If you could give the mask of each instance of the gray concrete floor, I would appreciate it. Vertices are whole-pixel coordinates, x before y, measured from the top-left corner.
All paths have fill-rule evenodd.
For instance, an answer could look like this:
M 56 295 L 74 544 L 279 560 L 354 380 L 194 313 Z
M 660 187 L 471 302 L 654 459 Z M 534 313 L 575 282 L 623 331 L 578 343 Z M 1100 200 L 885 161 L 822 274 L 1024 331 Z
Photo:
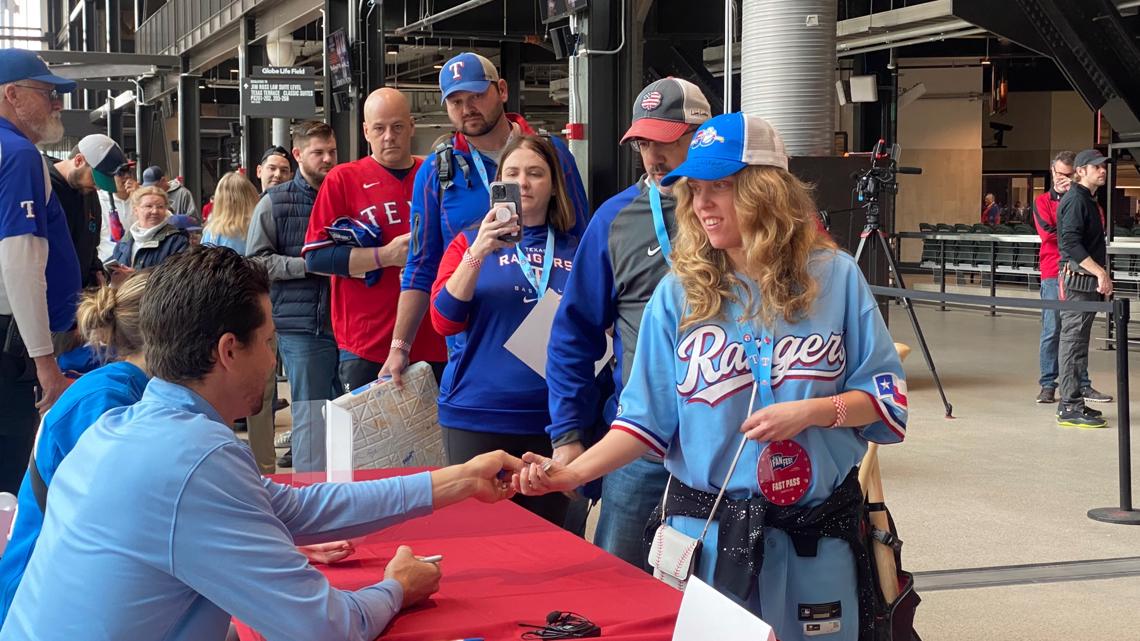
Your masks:
M 1038 391 L 1038 318 L 1010 313 L 991 318 L 982 312 L 917 307 L 919 318 L 956 419 L 947 420 L 903 307 L 891 306 L 891 327 L 894 338 L 915 348 L 906 363 L 911 413 L 905 443 L 880 450 L 886 498 L 905 543 L 904 567 L 915 572 L 1140 556 L 1140 527 L 1104 524 L 1087 518 L 1089 508 L 1118 505 L 1117 405 L 1099 404 L 1109 421 L 1110 429 L 1076 430 L 1057 427 L 1054 417 L 1056 405 L 1038 405 L 1033 401 Z M 1140 595 L 1140 577 L 928 592 L 918 612 L 916 627 L 925 641 L 944 639 L 1140 639 L 1136 603 Z M 1115 352 L 1098 351 L 1096 341 L 1090 356 L 1090 373 L 1095 387 L 1116 395 Z M 1140 417 L 1140 403 L 1132 403 L 1132 412 Z M 1103 324 L 1098 324 L 1093 334 L 1103 336 Z M 1140 359 L 1132 354 L 1133 369 Z

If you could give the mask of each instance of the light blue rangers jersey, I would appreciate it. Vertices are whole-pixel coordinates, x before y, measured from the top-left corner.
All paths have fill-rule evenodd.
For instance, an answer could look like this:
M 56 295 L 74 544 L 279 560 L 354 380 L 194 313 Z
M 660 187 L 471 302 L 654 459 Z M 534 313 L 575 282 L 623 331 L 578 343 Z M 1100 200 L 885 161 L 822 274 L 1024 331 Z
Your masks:
M 740 427 L 747 416 L 754 377 L 747 360 L 740 329 L 734 319 L 718 319 L 679 329 L 685 306 L 683 289 L 672 273 L 663 280 L 651 298 L 642 321 L 630 378 L 621 395 L 618 416 L 610 427 L 630 433 L 664 456 L 666 468 L 683 484 L 715 494 L 723 482 L 741 438 Z M 870 395 L 880 420 L 859 429 L 810 426 L 794 438 L 811 460 L 808 490 L 794 505 L 808 508 L 822 503 L 861 461 L 868 442 L 893 443 L 903 439 L 907 415 L 906 387 L 901 364 L 872 294 L 851 256 L 837 251 L 816 252 L 810 270 L 820 285 L 820 294 L 805 318 L 795 323 L 778 322 L 771 335 L 774 341 L 771 381 L 775 403 L 822 397 L 857 389 Z M 765 527 L 765 555 L 757 586 L 745 606 L 771 624 L 782 641 L 853 641 L 858 638 L 858 605 L 854 556 L 848 544 L 840 539 L 822 538 L 814 557 L 800 557 L 785 532 Z M 725 492 L 733 500 L 761 495 L 758 474 L 761 454 L 768 442 L 748 442 Z M 719 531 L 715 522 L 705 536 L 696 574 L 714 587 Z M 700 536 L 705 519 L 671 515 L 667 523 L 690 537 Z M 756 335 L 769 335 L 754 322 Z
M 666 467 L 679 481 L 702 491 L 718 492 L 741 438 L 739 428 L 748 415 L 753 377 L 735 320 L 715 319 L 679 331 L 685 305 L 683 288 L 672 273 L 657 287 L 643 317 L 630 379 L 621 396 L 619 414 L 611 426 L 638 437 L 666 459 Z M 797 505 L 814 506 L 826 499 L 864 455 L 868 441 L 890 444 L 904 439 L 907 412 L 906 387 L 902 367 L 873 295 L 852 257 L 839 251 L 818 251 L 809 270 L 820 284 L 820 294 L 805 318 L 790 325 L 781 320 L 775 328 L 771 384 L 776 402 L 825 397 L 851 390 L 862 390 L 872 398 L 881 420 L 860 429 L 829 429 L 825 426 L 807 428 L 794 438 L 811 457 L 813 476 L 809 490 Z M 749 442 L 728 486 L 729 498 L 758 496 L 757 463 L 766 442 Z

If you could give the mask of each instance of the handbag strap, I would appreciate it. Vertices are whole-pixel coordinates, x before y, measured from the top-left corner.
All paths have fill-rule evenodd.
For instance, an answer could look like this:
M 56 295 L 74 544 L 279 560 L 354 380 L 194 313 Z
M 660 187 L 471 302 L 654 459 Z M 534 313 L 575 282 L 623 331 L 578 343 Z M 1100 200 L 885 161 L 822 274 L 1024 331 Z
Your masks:
M 748 439 L 743 435 L 728 471 L 726 475 L 706 521 L 700 535 L 695 540 L 702 541 L 713 520 L 722 501 L 731 477 L 735 470 Z M 665 508 L 670 486 L 674 476 L 670 474 L 662 501 L 661 516 L 661 522 L 665 523 L 666 515 Z M 752 414 L 757 393 L 758 384 L 754 381 L 750 399 L 748 416 Z

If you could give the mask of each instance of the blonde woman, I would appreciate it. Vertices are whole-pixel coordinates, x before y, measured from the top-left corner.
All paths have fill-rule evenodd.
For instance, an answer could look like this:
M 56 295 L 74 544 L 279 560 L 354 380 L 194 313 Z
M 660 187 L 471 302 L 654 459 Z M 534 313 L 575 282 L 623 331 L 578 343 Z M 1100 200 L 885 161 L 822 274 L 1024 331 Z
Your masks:
M 807 187 L 787 171 L 787 157 L 779 134 L 760 118 L 737 113 L 709 119 L 694 135 L 687 160 L 662 181 L 667 185 L 679 180 L 673 271 L 659 285 L 645 311 L 630 379 L 621 396 L 619 413 L 606 437 L 566 467 L 529 452 L 523 459 L 530 464 L 513 481 L 526 494 L 572 489 L 650 452 L 664 457 L 671 477 L 664 500 L 665 524 L 689 538 L 704 537 L 694 574 L 770 622 L 781 640 L 812 639 L 823 630 L 829 639 L 855 640 L 870 622 L 870 567 L 857 533 L 863 502 L 856 471 L 869 441 L 892 443 L 903 439 L 907 414 L 906 387 L 901 366 L 874 299 L 855 262 L 817 229 L 814 204 Z M 725 495 L 715 515 L 711 510 L 722 487 Z M 666 573 L 680 569 L 657 562 Z
M 84 339 L 96 349 L 108 363 L 82 376 L 64 392 L 44 418 L 39 432 L 34 458 L 37 473 L 46 488 L 51 482 L 57 468 L 85 431 L 107 410 L 133 404 L 140 399 L 149 380 L 139 325 L 139 309 L 148 279 L 147 271 L 133 274 L 118 288 L 106 286 L 85 293 L 77 312 L 78 328 Z M 19 491 L 18 501 L 19 509 L 9 545 L 0 561 L 0 622 L 1 626 L 34 548 L 44 521 L 44 515 L 30 475 L 26 474 Z
M 245 176 L 237 172 L 229 172 L 223 176 L 217 185 L 213 199 L 213 209 L 203 230 L 202 244 L 228 247 L 245 256 L 247 233 L 254 209 L 260 197 L 253 185 Z

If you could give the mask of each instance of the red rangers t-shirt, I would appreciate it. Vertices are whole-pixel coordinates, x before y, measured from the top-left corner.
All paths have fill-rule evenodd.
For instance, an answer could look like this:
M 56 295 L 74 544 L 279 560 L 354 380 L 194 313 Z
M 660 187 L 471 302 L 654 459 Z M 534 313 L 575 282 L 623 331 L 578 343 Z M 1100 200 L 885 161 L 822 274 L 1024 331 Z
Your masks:
M 313 207 L 302 253 L 333 244 L 325 229 L 337 219 L 348 216 L 381 228 L 383 244 L 410 231 L 410 200 L 416 174 L 423 161 L 419 158 L 403 180 L 398 180 L 369 155 L 356 161 L 338 165 L 331 170 L 321 185 Z M 400 288 L 400 267 L 383 268 L 379 282 L 369 288 L 362 278 L 331 276 L 331 320 L 335 337 L 340 348 L 371 361 L 382 363 L 387 359 L 394 329 Z M 447 361 L 444 340 L 436 333 L 426 315 L 411 349 L 410 361 Z

